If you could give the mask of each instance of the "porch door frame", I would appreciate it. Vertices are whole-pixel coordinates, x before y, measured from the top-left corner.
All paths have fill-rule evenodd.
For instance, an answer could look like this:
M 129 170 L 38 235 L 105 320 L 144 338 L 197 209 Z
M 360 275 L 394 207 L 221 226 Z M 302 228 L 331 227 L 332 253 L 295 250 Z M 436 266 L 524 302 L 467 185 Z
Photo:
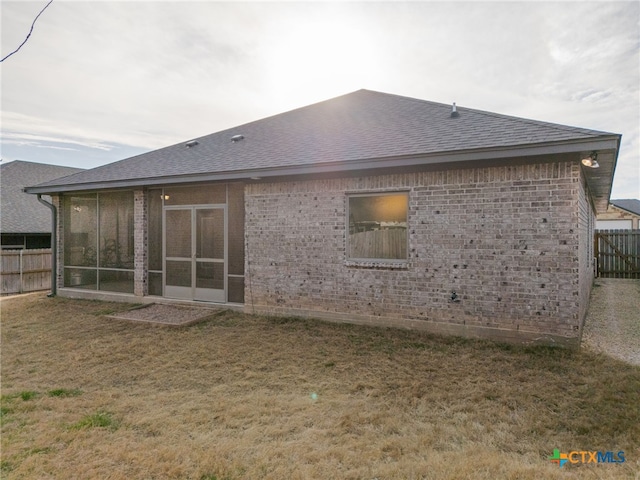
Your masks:
M 199 204 L 195 205 L 175 205 L 163 207 L 163 297 L 195 301 L 203 301 L 221 303 L 226 303 L 228 294 L 228 210 L 226 204 Z M 197 214 L 198 210 L 221 210 L 223 214 L 223 238 L 224 246 L 222 259 L 197 257 L 197 237 L 201 232 L 200 227 L 197 223 Z M 180 211 L 190 211 L 190 224 L 191 228 L 190 241 L 191 257 L 167 257 L 167 235 L 172 233 L 167 232 L 167 211 Z M 197 287 L 197 266 L 203 264 L 223 264 L 223 289 L 218 289 Z M 191 272 L 191 286 L 183 286 L 167 285 L 167 261 L 189 263 Z

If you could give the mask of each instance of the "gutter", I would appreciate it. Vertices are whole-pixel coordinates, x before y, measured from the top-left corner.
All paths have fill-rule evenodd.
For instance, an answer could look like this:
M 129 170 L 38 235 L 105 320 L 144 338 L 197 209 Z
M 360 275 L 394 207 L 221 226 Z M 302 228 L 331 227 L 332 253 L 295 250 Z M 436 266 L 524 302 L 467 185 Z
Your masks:
M 51 297 L 55 297 L 57 293 L 57 210 L 55 206 L 41 198 L 42 194 L 37 194 L 37 200 L 42 204 L 48 207 L 52 213 L 52 229 L 51 238 L 52 260 L 51 287 L 51 293 L 46 296 Z

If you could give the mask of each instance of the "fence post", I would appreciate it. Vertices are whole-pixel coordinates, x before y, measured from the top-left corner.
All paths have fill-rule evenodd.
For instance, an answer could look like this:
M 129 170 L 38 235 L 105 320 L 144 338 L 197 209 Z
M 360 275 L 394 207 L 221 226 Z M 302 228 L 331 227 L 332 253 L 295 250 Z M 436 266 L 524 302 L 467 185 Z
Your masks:
M 19 255 L 19 273 L 20 277 L 19 278 L 19 293 L 23 293 L 24 288 L 23 275 L 23 269 L 24 271 L 23 264 L 23 251 L 21 248 Z

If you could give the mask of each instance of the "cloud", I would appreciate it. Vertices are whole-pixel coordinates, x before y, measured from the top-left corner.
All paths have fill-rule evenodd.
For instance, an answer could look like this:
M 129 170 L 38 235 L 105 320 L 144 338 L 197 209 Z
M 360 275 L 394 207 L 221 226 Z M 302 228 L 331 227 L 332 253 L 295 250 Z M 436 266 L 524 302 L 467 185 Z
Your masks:
M 6 146 L 17 147 L 16 142 L 80 149 L 77 156 L 67 150 L 69 162 L 95 151 L 94 158 L 112 162 L 130 150 L 153 149 L 234 126 L 362 88 L 371 89 L 512 115 L 624 134 L 614 189 L 625 196 L 640 196 L 638 184 L 640 51 L 639 35 L 640 5 L 632 2 L 392 2 L 336 3 L 144 2 L 54 2 L 39 20 L 30 41 L 2 67 L 2 120 Z M 42 5 L 38 2 L 2 2 L 2 48 L 20 43 Z
M 12 145 L 31 146 L 40 146 L 44 143 L 53 144 L 61 144 L 80 145 L 88 148 L 108 151 L 113 148 L 107 144 L 100 142 L 92 142 L 82 141 L 67 137 L 45 136 L 25 133 L 7 132 L 2 133 L 3 143 Z M 51 148 L 57 148 L 62 149 L 63 147 L 48 146 Z M 74 150 L 69 148 L 63 148 L 69 150 Z
M 53 122 L 44 117 L 32 116 L 10 111 L 3 111 L 3 128 L 2 135 L 3 143 L 17 145 L 17 144 L 32 145 L 45 143 L 50 144 L 62 144 L 82 146 L 86 148 L 108 151 L 113 150 L 113 144 L 123 143 L 144 148 L 146 143 L 157 143 L 157 139 L 153 141 L 149 139 L 145 142 L 143 137 L 135 133 L 130 135 L 116 130 L 110 131 L 91 130 L 74 122 L 65 122 L 61 121 Z

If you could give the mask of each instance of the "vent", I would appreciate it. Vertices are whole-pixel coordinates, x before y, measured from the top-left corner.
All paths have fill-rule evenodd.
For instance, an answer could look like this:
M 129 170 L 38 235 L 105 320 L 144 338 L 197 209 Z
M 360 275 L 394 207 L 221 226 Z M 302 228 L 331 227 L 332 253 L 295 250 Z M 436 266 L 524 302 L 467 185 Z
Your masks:
M 240 134 L 238 135 L 234 135 L 231 139 L 232 142 L 236 143 L 244 139 L 244 136 Z
M 199 144 L 199 142 L 195 140 L 193 140 L 188 142 L 184 145 L 188 148 L 190 148 L 194 147 Z
M 452 106 L 452 110 L 450 116 L 452 118 L 456 118 L 460 116 L 459 112 L 457 112 L 456 103 L 454 102 Z

